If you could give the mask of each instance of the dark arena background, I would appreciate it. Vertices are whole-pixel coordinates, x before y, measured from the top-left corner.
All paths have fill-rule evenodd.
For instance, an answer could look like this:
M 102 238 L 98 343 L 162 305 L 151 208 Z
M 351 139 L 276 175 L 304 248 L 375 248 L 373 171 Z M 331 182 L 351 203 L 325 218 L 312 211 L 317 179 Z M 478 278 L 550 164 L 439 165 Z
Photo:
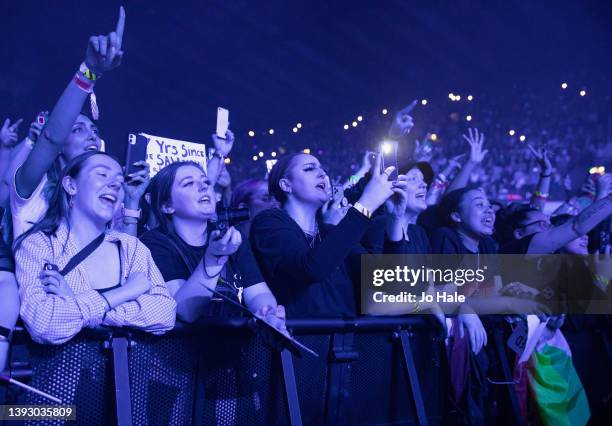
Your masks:
M 237 425 L 599 425 L 612 420 L 612 254 L 612 2 L 604 0 L 560 1 L 232 1 L 0 1 L 0 424 Z M 417 298 L 398 299 L 401 268 L 427 268 L 434 259 L 448 269 L 485 271 L 482 281 L 412 284 Z

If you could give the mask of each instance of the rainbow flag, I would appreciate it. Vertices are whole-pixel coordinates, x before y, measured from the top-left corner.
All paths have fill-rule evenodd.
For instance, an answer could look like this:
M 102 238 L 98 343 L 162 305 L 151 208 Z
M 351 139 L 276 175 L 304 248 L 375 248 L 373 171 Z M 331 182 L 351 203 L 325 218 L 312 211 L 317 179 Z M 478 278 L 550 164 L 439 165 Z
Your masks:
M 586 425 L 590 417 L 590 409 L 584 388 L 573 365 L 571 351 L 565 338 L 559 329 L 551 330 L 546 327 L 547 321 L 541 322 L 536 316 L 528 315 L 529 332 L 527 345 L 518 363 L 527 362 L 526 368 L 529 388 L 537 407 L 540 419 L 544 425 L 565 425 L 569 426 Z

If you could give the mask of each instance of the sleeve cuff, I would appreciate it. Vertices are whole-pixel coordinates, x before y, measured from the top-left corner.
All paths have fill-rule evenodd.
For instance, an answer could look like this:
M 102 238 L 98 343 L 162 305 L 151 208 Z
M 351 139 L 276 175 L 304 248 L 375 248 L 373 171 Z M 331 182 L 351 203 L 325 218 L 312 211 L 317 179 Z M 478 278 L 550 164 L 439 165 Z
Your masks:
M 90 327 L 94 327 L 102 323 L 106 310 L 107 303 L 102 296 L 95 290 L 87 290 L 87 291 L 76 296 L 75 297 L 75 302 L 81 313 L 83 318 L 84 326 Z

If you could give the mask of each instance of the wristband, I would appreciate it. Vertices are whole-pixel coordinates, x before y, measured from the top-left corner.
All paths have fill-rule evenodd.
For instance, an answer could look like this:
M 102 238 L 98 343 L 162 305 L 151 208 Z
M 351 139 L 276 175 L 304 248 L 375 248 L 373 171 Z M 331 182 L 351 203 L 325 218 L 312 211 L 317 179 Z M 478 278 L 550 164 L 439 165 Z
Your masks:
M 543 198 L 544 199 L 549 197 L 549 193 L 543 193 L 539 191 L 535 191 L 535 197 L 539 198 Z
M 540 174 L 540 177 L 543 178 L 550 178 L 552 175 L 552 173 L 548 174 Z
M 442 173 L 440 173 L 435 177 L 438 178 L 442 183 L 443 181 L 443 183 L 447 181 L 447 177 Z
M 85 63 L 86 62 L 82 62 L 79 68 L 79 72 L 83 74 L 87 79 L 93 82 L 100 78 L 103 75 L 94 73 Z
M 140 209 L 130 209 L 123 207 L 122 210 L 122 214 L 124 218 L 128 217 L 137 219 L 137 221 L 141 219 L 142 217 L 142 210 Z
M 364 207 L 361 203 L 357 202 L 353 204 L 353 208 L 354 208 L 369 219 L 371 219 L 372 215 L 372 211 L 371 213 L 365 206 Z
M 93 92 L 94 82 L 88 79 L 81 74 L 82 73 L 77 72 L 74 77 L 73 80 L 76 85 L 82 90 L 87 93 L 90 94 Z

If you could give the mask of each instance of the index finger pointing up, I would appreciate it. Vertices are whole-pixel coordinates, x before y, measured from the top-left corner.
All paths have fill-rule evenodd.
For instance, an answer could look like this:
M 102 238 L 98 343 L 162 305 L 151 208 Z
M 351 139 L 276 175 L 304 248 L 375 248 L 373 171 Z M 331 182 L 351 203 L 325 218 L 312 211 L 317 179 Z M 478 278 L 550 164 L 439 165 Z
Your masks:
M 125 25 L 125 11 L 123 7 L 121 5 L 119 13 L 119 17 L 117 23 L 115 32 L 117 35 L 118 43 L 120 49 L 121 46 Z

